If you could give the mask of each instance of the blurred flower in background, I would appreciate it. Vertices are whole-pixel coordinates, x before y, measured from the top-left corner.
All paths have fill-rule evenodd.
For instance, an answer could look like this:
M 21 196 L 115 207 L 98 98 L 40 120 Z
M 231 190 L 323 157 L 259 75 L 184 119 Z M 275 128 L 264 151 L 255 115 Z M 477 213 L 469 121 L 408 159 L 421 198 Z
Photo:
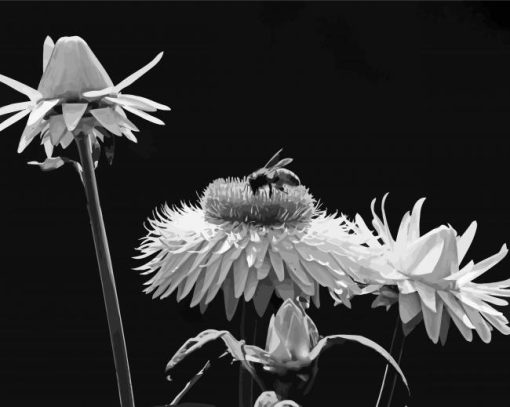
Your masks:
M 104 68 L 84 40 L 76 36 L 60 38 L 55 45 L 49 36 L 45 39 L 43 50 L 43 74 L 37 90 L 0 74 L 1 82 L 26 95 L 30 100 L 26 102 L 16 103 L 0 108 L 0 115 L 16 113 L 0 124 L 0 131 L 29 115 L 28 120 L 19 143 L 18 152 L 22 152 L 39 133 L 48 158 L 52 157 L 54 146 L 60 145 L 64 150 L 72 143 L 75 134 L 82 133 L 90 135 L 91 142 L 97 146 L 97 139 L 104 141 L 104 137 L 112 134 L 119 137 L 124 136 L 131 141 L 136 142 L 134 134 L 139 129 L 126 117 L 125 110 L 156 124 L 165 124 L 160 120 L 145 112 L 170 109 L 166 106 L 143 97 L 121 93 L 122 90 L 138 79 L 158 63 L 162 57 L 162 52 L 151 62 L 116 85 L 114 85 Z
M 461 268 L 460 266 L 471 244 L 478 225 L 474 221 L 461 236 L 450 226 L 440 226 L 420 236 L 420 214 L 424 199 L 417 201 L 412 211 L 405 214 L 400 224 L 396 239 L 391 236 L 384 209 L 385 197 L 382 202 L 382 221 L 374 211 L 375 199 L 372 203 L 373 225 L 378 235 L 373 235 L 359 215 L 351 226 L 355 233 L 363 237 L 375 255 L 364 263 L 364 282 L 369 284 L 363 291 L 378 294 L 372 306 L 384 306 L 388 309 L 393 303 L 398 302 L 400 317 L 407 335 L 423 318 L 428 335 L 435 344 L 440 338 L 443 345 L 445 343 L 451 318 L 466 340 L 471 341 L 473 328 L 484 342 L 490 342 L 493 327 L 505 335 L 510 333 L 506 317 L 490 305 L 508 305 L 507 301 L 497 297 L 510 297 L 510 279 L 504 281 L 489 283 L 478 283 L 473 281 L 502 260 L 508 252 L 506 245 L 496 254 L 478 263 L 470 261 Z
M 355 250 L 367 250 L 360 245 L 358 236 L 348 232 L 344 216 L 328 215 L 318 209 L 316 202 L 305 186 L 290 187 L 284 192 L 276 191 L 270 196 L 266 187 L 254 195 L 243 179 L 218 179 L 211 183 L 202 194 L 198 207 L 182 204 L 180 208 L 171 209 L 166 205 L 149 220 L 147 235 L 138 249 L 142 253 L 137 259 L 151 258 L 145 264 L 137 268 L 145 274 L 154 274 L 146 284 L 145 293 L 152 293 L 153 298 L 166 298 L 177 289 L 177 301 L 181 300 L 193 291 L 190 307 L 198 305 L 203 312 L 219 291 L 223 290 L 226 313 L 230 320 L 234 314 L 239 300 L 243 295 L 245 301 L 253 301 L 258 314 L 262 316 L 273 293 L 284 299 L 303 295 L 313 299 L 315 305 L 319 306 L 319 287 L 323 286 L 335 292 L 338 299 L 349 306 L 349 298 L 360 290 L 349 274 L 357 265 L 352 256 Z
M 262 392 L 255 402 L 254 407 L 299 407 L 298 404 L 291 400 L 285 400 L 279 401 L 277 396 L 275 392 L 271 391 Z

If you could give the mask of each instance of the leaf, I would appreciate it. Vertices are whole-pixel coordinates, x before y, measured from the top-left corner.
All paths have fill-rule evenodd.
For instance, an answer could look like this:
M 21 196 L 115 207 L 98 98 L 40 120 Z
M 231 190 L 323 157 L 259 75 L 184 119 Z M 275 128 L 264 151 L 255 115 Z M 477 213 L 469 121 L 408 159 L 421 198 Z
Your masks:
M 375 342 L 363 336 L 357 335 L 344 335 L 340 334 L 338 335 L 333 335 L 327 336 L 320 340 L 315 348 L 311 351 L 310 356 L 312 360 L 319 356 L 319 355 L 324 349 L 333 345 L 346 343 L 344 341 L 352 341 L 373 349 L 386 359 L 399 374 L 409 393 L 410 393 L 408 383 L 403 373 L 398 364 L 390 354 L 383 348 Z
M 212 329 L 209 329 L 202 332 L 195 337 L 188 339 L 174 355 L 168 363 L 165 370 L 168 372 L 190 354 L 201 347 L 210 342 L 221 338 L 225 343 L 229 352 L 237 360 L 245 360 L 244 353 L 242 350 L 242 342 L 238 341 L 226 330 L 220 331 Z
M 26 163 L 30 165 L 35 165 L 39 166 L 41 170 L 46 171 L 50 171 L 55 170 L 61 167 L 65 164 L 71 164 L 76 169 L 80 176 L 81 179 L 82 175 L 82 169 L 81 165 L 77 161 L 70 159 L 66 157 L 49 157 L 43 162 L 30 161 L 30 162 Z

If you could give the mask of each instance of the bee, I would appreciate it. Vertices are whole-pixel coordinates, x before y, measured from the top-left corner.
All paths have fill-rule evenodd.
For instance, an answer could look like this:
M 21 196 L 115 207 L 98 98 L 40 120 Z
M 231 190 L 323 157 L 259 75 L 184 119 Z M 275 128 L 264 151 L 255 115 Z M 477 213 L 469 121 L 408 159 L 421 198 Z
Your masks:
M 295 186 L 300 185 L 300 181 L 297 175 L 291 171 L 282 167 L 287 165 L 294 160 L 291 158 L 285 158 L 278 161 L 280 153 L 284 149 L 280 149 L 263 167 L 250 174 L 247 178 L 248 184 L 254 195 L 258 192 L 258 190 L 268 185 L 269 187 L 269 197 L 271 197 L 273 187 L 285 193 L 284 185 Z

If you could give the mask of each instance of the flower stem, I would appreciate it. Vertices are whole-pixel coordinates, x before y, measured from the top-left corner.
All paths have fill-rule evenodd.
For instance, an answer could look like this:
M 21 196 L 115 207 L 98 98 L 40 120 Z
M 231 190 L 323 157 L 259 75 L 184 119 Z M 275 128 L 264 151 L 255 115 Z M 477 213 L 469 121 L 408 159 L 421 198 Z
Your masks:
M 238 383 L 239 391 L 239 407 L 252 407 L 254 402 L 253 397 L 253 380 L 249 371 L 241 363 L 239 366 L 239 379 Z M 247 318 L 246 311 L 247 305 L 245 301 L 242 301 L 241 308 L 240 335 L 241 339 L 251 344 L 255 344 L 256 330 L 256 318 Z M 253 328 L 252 335 L 248 334 L 246 320 L 250 321 L 249 325 Z M 252 338 L 248 337 L 252 336 Z
M 378 396 L 377 402 L 376 403 L 376 407 L 379 407 L 385 386 L 389 368 L 389 363 L 387 363 L 385 367 L 385 369 Z M 396 321 L 392 336 L 392 338 L 390 346 L 389 353 L 392 354 L 395 341 L 398 329 L 400 325 L 400 319 L 399 314 L 397 309 Z
M 387 406 L 388 407 L 392 406 L 391 405 L 392 400 L 397 379 L 397 375 L 394 373 L 393 382 L 392 380 L 391 390 L 388 401 Z M 401 360 L 403 352 L 406 335 L 403 335 L 400 345 L 399 354 L 397 359 L 397 363 L 400 365 Z
M 112 349 L 114 358 L 121 407 L 134 407 L 134 399 L 132 387 L 126 346 L 124 336 L 112 265 L 105 228 L 101 210 L 89 135 L 79 134 L 75 138 L 83 171 L 82 178 L 87 200 L 87 205 L 100 275 L 105 305 Z

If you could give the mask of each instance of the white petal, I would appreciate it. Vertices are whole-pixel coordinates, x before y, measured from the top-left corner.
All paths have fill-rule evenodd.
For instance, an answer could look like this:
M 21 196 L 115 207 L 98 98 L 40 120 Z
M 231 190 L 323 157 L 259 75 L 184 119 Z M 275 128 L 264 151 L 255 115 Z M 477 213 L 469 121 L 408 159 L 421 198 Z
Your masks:
M 467 315 L 475 327 L 476 330 L 483 342 L 488 343 L 491 341 L 491 332 L 490 328 L 480 315 L 478 311 L 463 303 L 462 305 Z
M 498 263 L 507 255 L 508 251 L 505 243 L 503 245 L 498 253 L 474 265 L 472 272 L 464 276 L 457 281 L 459 285 L 462 285 L 468 281 L 471 281 L 478 277 L 494 266 Z
M 170 111 L 170 107 L 159 103 L 147 98 L 139 96 L 127 94 L 122 94 L 117 97 L 121 99 L 125 102 L 128 102 L 132 104 L 136 104 L 140 105 L 144 107 L 144 108 L 140 110 L 147 110 L 147 108 L 151 108 L 151 111 L 155 111 L 156 109 Z
M 414 281 L 413 284 L 416 289 L 417 290 L 421 300 L 432 312 L 436 312 L 436 290 L 429 286 L 418 281 Z
M 257 270 L 257 277 L 260 281 L 266 278 L 271 268 L 271 263 L 267 255 L 266 255 L 261 265 L 260 266 Z
M 36 123 L 44 117 L 53 107 L 59 103 L 60 99 L 54 99 L 52 100 L 45 100 L 40 103 L 34 108 L 32 110 L 27 123 L 28 126 L 32 125 Z
M 253 297 L 255 293 L 258 283 L 257 274 L 255 268 L 250 268 L 248 272 L 248 275 L 244 291 L 244 298 L 246 302 L 250 301 Z
M 130 75 L 114 87 L 116 92 L 120 92 L 123 89 L 130 85 L 137 80 L 156 65 L 161 59 L 163 55 L 163 52 L 160 52 L 150 63 L 145 66 L 134 73 Z
M 440 330 L 442 314 L 443 310 L 443 301 L 438 301 L 436 306 L 437 310 L 436 312 L 431 311 L 427 306 L 422 306 L 423 317 L 427 333 L 430 339 L 435 343 L 437 343 L 439 339 Z
M 97 119 L 99 123 L 109 131 L 117 136 L 121 136 L 122 134 L 120 129 L 118 125 L 117 118 L 114 113 L 112 109 L 108 108 L 101 108 L 97 109 L 94 109 L 89 112 Z
M 235 298 L 239 298 L 243 293 L 247 279 L 248 275 L 249 268 L 245 256 L 242 255 L 237 258 L 233 265 L 234 292 Z
M 47 36 L 45 39 L 43 46 L 43 72 L 44 72 L 49 61 L 54 47 L 54 43 L 51 37 Z
M 88 106 L 88 103 L 66 103 L 62 105 L 63 118 L 67 128 L 69 131 L 73 131 L 79 123 Z
M 499 318 L 489 314 L 483 314 L 483 317 L 488 320 L 491 324 L 493 326 L 501 333 L 505 335 L 506 335 L 510 334 L 510 327 L 505 324 L 507 323 L 504 322 Z
M 417 293 L 412 293 L 410 294 L 400 294 L 398 299 L 400 316 L 403 323 L 407 323 L 415 317 L 421 310 L 421 306 L 419 298 Z
M 67 130 L 66 125 L 64 121 L 63 115 L 56 115 L 50 117 L 49 122 L 50 127 L 49 128 L 50 137 L 54 145 L 58 145 L 62 137 Z
M 280 255 L 272 250 L 268 250 L 269 256 L 274 270 L 277 277 L 280 282 L 284 280 L 285 276 L 284 270 L 283 261 Z
M 471 293 L 463 291 L 459 292 L 452 292 L 458 299 L 481 312 L 494 315 L 501 315 L 501 313 L 479 299 Z
M 164 125 L 164 122 L 159 119 L 144 112 L 135 108 L 128 106 L 124 105 L 123 107 L 128 111 L 142 118 L 155 124 L 162 125 Z
M 30 110 L 27 109 L 19 112 L 11 116 L 1 123 L 0 124 L 0 131 L 1 131 L 15 123 L 30 113 Z
M 450 313 L 453 317 L 457 318 L 457 321 L 463 323 L 467 328 L 471 329 L 475 329 L 475 328 L 456 299 L 451 293 L 444 291 L 437 291 L 439 296 L 444 302 L 448 308 Z
M 443 251 L 445 241 L 441 240 L 437 241 L 433 248 L 431 248 L 415 267 L 410 270 L 410 275 L 418 276 L 432 273 L 434 270 L 440 258 Z
M 66 132 L 62 138 L 60 140 L 60 144 L 63 149 L 65 149 L 73 142 L 74 138 L 73 132 L 67 131 Z
M 441 344 L 444 346 L 446 344 L 447 336 L 450 324 L 450 322 L 451 318 L 449 313 L 447 312 L 443 312 L 443 316 L 441 320 L 440 334 L 440 338 Z
M 447 310 L 451 318 L 463 336 L 468 342 L 472 342 L 472 337 L 473 335 L 471 329 L 466 326 L 457 316 L 452 310 L 451 308 L 447 307 Z
M 253 298 L 253 302 L 258 316 L 262 318 L 264 314 L 268 304 L 272 296 L 274 289 L 272 284 L 267 280 L 259 281 L 256 292 Z
M 3 115 L 27 109 L 33 106 L 33 102 L 29 101 L 25 102 L 15 103 L 8 105 L 4 106 L 0 108 L 0 115 Z
M 412 210 L 410 223 L 408 231 L 408 237 L 409 241 L 414 241 L 420 237 L 420 221 L 421 211 L 425 198 L 420 198 L 415 204 Z
M 36 135 L 40 133 L 43 128 L 46 124 L 42 122 L 40 122 L 35 125 L 30 126 L 26 126 L 24 130 L 20 139 L 17 152 L 20 153 L 27 147 Z
M 233 288 L 234 284 L 232 280 L 232 276 L 228 276 L 225 280 L 222 286 L 223 291 L 224 295 L 224 301 L 227 320 L 230 321 L 234 315 L 238 304 L 239 299 L 234 296 Z
M 35 101 L 43 97 L 40 92 L 20 82 L 10 78 L 1 74 L 0 75 L 0 81 L 8 86 L 21 93 L 26 95 L 31 101 Z
M 108 95 L 112 95 L 116 93 L 114 87 L 110 87 L 100 90 L 84 92 L 82 95 L 86 98 L 89 99 L 101 98 L 106 96 Z
M 466 230 L 463 235 L 457 238 L 458 258 L 458 263 L 461 263 L 472 242 L 476 232 L 477 226 L 477 222 L 474 220 Z
M 50 138 L 48 136 L 43 142 L 44 147 L 46 155 L 49 158 L 51 158 L 53 153 L 54 147 L 52 143 Z

